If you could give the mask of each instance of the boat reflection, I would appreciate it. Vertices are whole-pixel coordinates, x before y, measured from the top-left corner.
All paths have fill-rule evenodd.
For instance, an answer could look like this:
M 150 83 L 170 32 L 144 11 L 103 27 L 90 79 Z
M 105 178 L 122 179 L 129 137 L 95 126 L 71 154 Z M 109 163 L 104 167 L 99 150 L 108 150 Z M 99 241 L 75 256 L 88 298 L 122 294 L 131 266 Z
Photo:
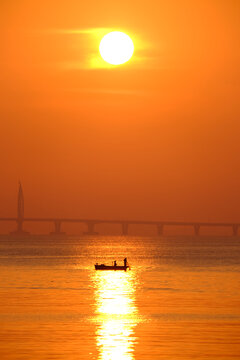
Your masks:
M 126 272 L 108 271 L 94 272 L 95 298 L 95 310 L 97 317 L 96 339 L 99 355 L 98 359 L 111 360 L 134 360 L 134 343 L 135 345 L 134 329 L 138 321 L 137 309 L 135 301 L 135 293 L 136 279 L 133 271 Z

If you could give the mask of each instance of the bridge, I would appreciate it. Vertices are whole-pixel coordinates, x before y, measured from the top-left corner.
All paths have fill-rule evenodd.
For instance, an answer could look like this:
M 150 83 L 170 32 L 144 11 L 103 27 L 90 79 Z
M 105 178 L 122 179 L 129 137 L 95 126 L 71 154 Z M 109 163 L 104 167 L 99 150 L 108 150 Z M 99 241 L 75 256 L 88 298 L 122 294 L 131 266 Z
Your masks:
M 193 227 L 193 233 L 196 237 L 200 235 L 200 229 L 203 227 L 219 227 L 232 228 L 232 236 L 238 236 L 238 230 L 240 223 L 210 222 L 189 222 L 167 221 L 153 221 L 127 220 L 118 220 L 120 219 L 112 220 L 97 219 L 75 218 L 54 218 L 24 217 L 24 201 L 23 192 L 21 184 L 19 184 L 18 198 L 17 211 L 17 217 L 12 217 L 0 218 L 0 221 L 10 222 L 14 222 L 18 225 L 16 230 L 10 234 L 17 236 L 21 235 L 22 236 L 29 234 L 28 232 L 24 231 L 23 227 L 23 223 L 32 222 L 46 222 L 54 224 L 54 230 L 50 235 L 61 235 L 65 234 L 61 231 L 61 227 L 63 223 L 82 223 L 86 225 L 86 230 L 85 235 L 98 235 L 94 228 L 98 224 L 116 224 L 120 225 L 122 232 L 122 236 L 127 236 L 130 225 L 151 225 L 155 227 L 158 235 L 161 236 L 164 234 L 164 228 L 173 226 L 182 227 Z

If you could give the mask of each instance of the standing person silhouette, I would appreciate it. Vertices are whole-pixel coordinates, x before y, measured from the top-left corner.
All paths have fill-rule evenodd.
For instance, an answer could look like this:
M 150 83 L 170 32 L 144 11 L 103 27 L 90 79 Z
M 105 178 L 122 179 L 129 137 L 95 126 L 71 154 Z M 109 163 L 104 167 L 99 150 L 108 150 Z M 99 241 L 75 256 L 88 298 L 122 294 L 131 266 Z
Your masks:
M 124 265 L 126 268 L 127 264 L 127 258 L 124 258 Z
M 117 263 L 115 259 L 114 264 L 114 266 L 117 266 Z

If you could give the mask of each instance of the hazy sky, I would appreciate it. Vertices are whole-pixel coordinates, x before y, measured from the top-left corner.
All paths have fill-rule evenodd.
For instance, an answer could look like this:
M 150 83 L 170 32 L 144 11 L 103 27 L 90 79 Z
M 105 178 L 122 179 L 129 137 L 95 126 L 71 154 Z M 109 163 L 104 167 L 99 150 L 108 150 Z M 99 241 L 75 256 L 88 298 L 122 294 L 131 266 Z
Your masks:
M 117 1 L 0 0 L 0 39 L 1 43 L 0 70 L 0 107 L 1 115 L 0 148 L 1 180 L 0 195 L 1 201 L 0 216 L 15 215 L 18 180 L 22 181 L 25 197 L 25 215 L 95 217 L 128 219 L 132 218 L 176 220 L 240 220 L 240 101 L 239 97 L 240 29 L 240 2 L 236 0 L 201 0 Z M 130 62 L 120 67 L 105 68 L 95 66 L 94 59 L 98 56 L 99 34 L 110 29 L 124 31 L 131 36 L 135 44 L 135 54 Z

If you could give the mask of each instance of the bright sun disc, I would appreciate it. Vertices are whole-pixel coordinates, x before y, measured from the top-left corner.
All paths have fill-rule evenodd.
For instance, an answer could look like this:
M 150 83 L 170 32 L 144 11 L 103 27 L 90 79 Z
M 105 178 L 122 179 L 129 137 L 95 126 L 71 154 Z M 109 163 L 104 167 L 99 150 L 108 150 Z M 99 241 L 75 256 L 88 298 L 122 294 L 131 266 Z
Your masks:
M 103 37 L 100 43 L 99 50 L 102 57 L 105 61 L 113 65 L 118 65 L 122 64 L 126 62 L 132 57 L 134 50 L 134 46 L 132 41 L 130 37 L 124 33 L 116 31 L 107 34 Z

